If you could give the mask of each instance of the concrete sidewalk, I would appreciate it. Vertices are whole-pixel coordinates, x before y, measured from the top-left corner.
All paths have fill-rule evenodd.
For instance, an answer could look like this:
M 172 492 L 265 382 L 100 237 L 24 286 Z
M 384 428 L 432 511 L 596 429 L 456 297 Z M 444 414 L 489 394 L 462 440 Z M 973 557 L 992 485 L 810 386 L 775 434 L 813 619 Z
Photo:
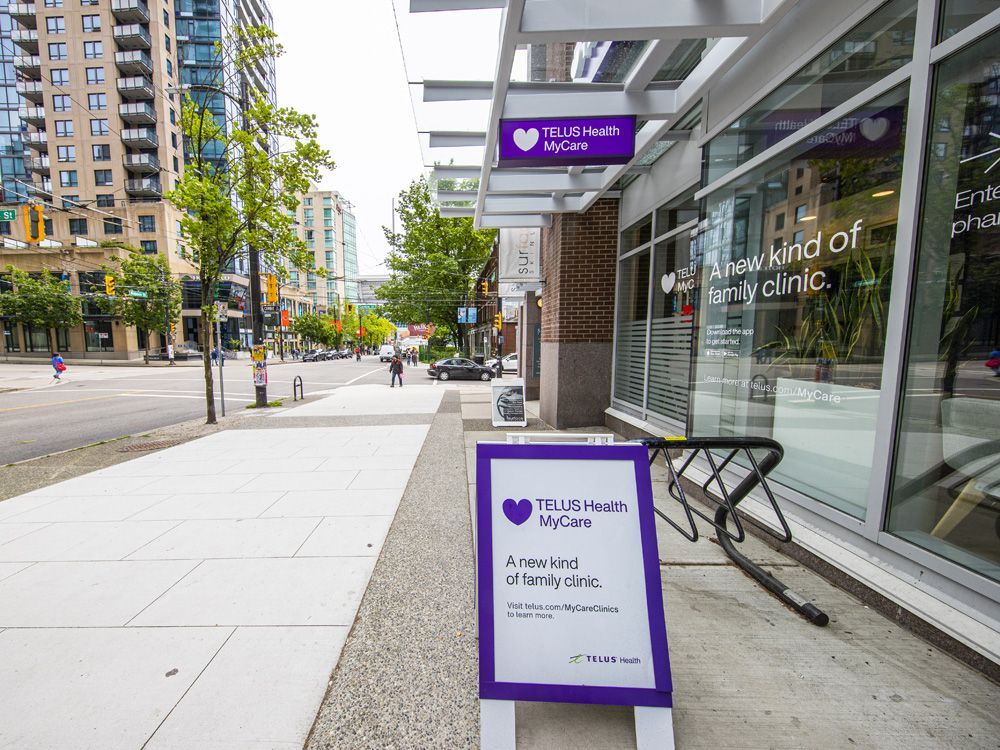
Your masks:
M 175 447 L 34 490 L 0 503 L 0 748 L 301 748 L 364 592 L 437 405 L 424 403 L 399 424 L 356 425 L 321 416 L 277 419 L 265 416 L 240 421 L 257 427 L 219 431 Z M 396 407 L 421 398 L 416 390 L 394 393 Z M 328 398 L 332 403 L 345 398 L 339 391 Z

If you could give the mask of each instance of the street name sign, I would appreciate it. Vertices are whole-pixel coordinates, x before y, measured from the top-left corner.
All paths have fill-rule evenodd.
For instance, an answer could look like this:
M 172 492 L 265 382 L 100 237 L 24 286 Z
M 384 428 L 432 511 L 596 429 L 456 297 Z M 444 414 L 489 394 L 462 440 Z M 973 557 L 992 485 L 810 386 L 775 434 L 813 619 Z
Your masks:
M 17 213 L 16 209 L 0 209 L 0 221 L 15 221 L 17 218 Z
M 587 165 L 608 165 L 629 163 L 635 154 L 635 116 L 608 116 L 549 119 L 501 119 L 500 130 L 498 168 Z
M 132 289 L 128 291 L 128 296 L 136 298 L 144 299 L 148 298 L 148 293 L 144 290 Z
M 480 698 L 487 702 L 520 700 L 620 705 L 669 709 L 673 702 L 647 450 L 641 445 L 477 444 L 477 558 L 480 676 Z

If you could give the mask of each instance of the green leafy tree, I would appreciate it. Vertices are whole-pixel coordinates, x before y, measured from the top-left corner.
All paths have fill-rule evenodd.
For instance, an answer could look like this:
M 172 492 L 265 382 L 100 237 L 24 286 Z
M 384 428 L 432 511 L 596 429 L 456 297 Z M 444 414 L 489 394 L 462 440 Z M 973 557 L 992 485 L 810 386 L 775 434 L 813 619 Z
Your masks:
M 332 319 L 328 317 L 306 312 L 294 320 L 291 327 L 294 332 L 308 342 L 319 344 L 325 347 L 335 346 L 335 327 L 331 325 Z
M 61 279 L 46 270 L 34 276 L 9 264 L 6 268 L 14 288 L 0 294 L 0 315 L 7 316 L 24 325 L 36 328 L 44 328 L 49 334 L 51 342 L 51 329 L 72 327 L 80 324 L 83 320 L 79 298 L 72 295 L 69 282 Z
M 127 256 L 111 258 L 116 266 L 106 268 L 107 273 L 115 278 L 116 296 L 100 298 L 100 307 L 121 318 L 124 323 L 146 332 L 145 362 L 149 362 L 149 334 L 155 331 L 166 337 L 170 322 L 179 318 L 181 307 L 181 284 L 172 277 L 165 257 L 161 255 L 145 255 L 132 248 Z
M 393 338 L 396 330 L 395 324 L 383 317 L 376 315 L 367 314 L 363 316 L 361 324 L 365 330 L 365 334 L 363 338 L 363 342 L 366 346 L 375 347 L 384 343 L 389 339 Z
M 426 179 L 419 178 L 400 194 L 397 204 L 401 220 L 401 232 L 395 235 L 391 229 L 382 227 L 392 249 L 386 259 L 391 279 L 379 287 L 379 296 L 385 303 L 384 308 L 387 315 L 396 321 L 433 323 L 441 333 L 448 333 L 460 346 L 463 330 L 457 319 L 457 307 L 469 305 L 474 297 L 474 284 L 488 257 L 496 236 L 496 230 L 475 230 L 472 218 L 443 218 L 432 202 L 431 191 Z
M 182 109 L 181 126 L 185 142 L 186 159 L 184 175 L 166 198 L 185 214 L 180 226 L 192 260 L 198 268 L 207 423 L 216 423 L 212 369 L 209 357 L 214 294 L 223 273 L 252 247 L 260 254 L 261 267 L 284 277 L 286 266 L 325 275 L 324 269 L 314 269 L 314 255 L 299 238 L 293 221 L 300 194 L 319 178 L 321 169 L 334 167 L 330 154 L 318 144 L 316 118 L 291 108 L 274 106 L 247 84 L 258 64 L 265 64 L 283 51 L 273 32 L 264 27 L 250 27 L 217 47 L 217 52 L 228 64 L 224 66 L 230 78 L 219 80 L 218 93 L 233 100 L 242 112 L 240 125 L 220 123 L 201 98 L 186 97 Z M 263 145 L 277 139 L 283 148 L 275 153 Z M 245 92 L 238 97 L 229 92 L 236 90 Z

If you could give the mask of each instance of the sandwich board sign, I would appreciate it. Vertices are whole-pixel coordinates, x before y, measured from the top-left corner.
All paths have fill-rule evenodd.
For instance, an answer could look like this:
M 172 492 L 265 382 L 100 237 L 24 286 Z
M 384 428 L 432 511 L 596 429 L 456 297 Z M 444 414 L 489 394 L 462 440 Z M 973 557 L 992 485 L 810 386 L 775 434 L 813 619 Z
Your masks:
M 497 427 L 514 426 L 523 427 L 527 426 L 524 398 L 524 380 L 517 378 L 507 379 L 499 378 L 491 381 L 491 394 L 492 426 Z
M 672 693 L 647 449 L 639 445 L 527 444 L 480 443 L 477 447 L 477 567 L 482 748 L 514 748 L 513 704 L 514 700 L 635 706 L 638 747 L 673 748 Z

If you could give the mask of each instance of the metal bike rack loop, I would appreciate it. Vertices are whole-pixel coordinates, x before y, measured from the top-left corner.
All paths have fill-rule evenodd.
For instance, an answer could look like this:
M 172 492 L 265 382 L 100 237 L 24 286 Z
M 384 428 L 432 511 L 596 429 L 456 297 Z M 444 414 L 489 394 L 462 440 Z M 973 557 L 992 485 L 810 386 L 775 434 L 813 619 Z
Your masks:
M 739 504 L 753 490 L 759 486 L 767 498 L 781 528 L 780 534 L 765 525 L 754 522 L 761 530 L 781 542 L 791 542 L 792 532 L 765 478 L 781 461 L 784 451 L 780 444 L 773 440 L 753 437 L 704 437 L 700 438 L 645 438 L 638 441 L 650 449 L 650 466 L 661 453 L 669 473 L 668 494 L 684 508 L 687 524 L 683 527 L 654 506 L 655 513 L 690 541 L 697 541 L 699 535 L 695 515 L 712 525 L 725 552 L 736 564 L 782 601 L 815 625 L 826 626 L 830 618 L 810 602 L 792 590 L 758 565 L 736 550 L 734 544 L 744 541 L 746 534 L 736 509 Z M 712 474 L 700 487 L 707 494 L 714 483 L 721 501 L 713 517 L 690 505 L 680 479 L 699 455 L 703 456 Z M 734 488 L 727 488 L 722 473 L 742 453 L 750 470 Z M 690 451 L 679 469 L 675 468 L 670 450 Z M 727 520 L 732 517 L 734 530 L 727 528 Z M 754 451 L 766 453 L 760 460 L 754 455 Z M 726 453 L 721 462 L 717 460 L 719 453 Z
M 304 384 L 301 376 L 296 376 L 293 380 L 293 401 L 304 400 Z

